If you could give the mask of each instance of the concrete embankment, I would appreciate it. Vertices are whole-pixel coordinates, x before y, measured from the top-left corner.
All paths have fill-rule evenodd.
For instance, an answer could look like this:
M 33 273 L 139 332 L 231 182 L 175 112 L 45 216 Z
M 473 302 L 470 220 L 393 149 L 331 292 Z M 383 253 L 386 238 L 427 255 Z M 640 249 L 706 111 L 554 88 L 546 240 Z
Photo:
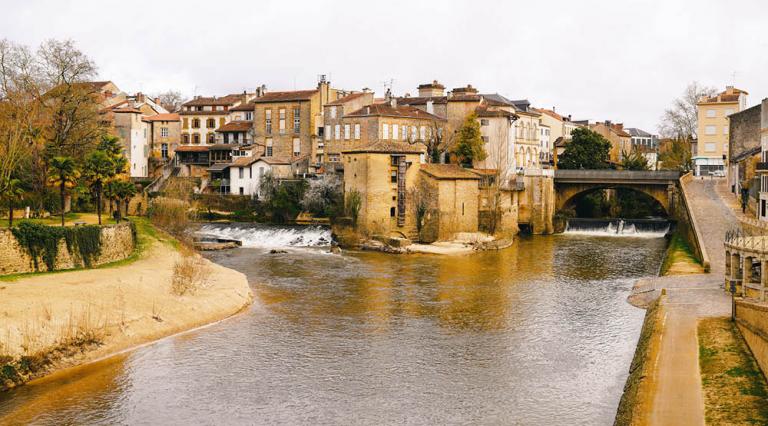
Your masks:
M 58 370 L 104 358 L 140 345 L 224 319 L 241 311 L 252 302 L 252 294 L 245 274 L 212 263 L 193 254 L 183 255 L 169 243 L 167 237 L 150 237 L 140 258 L 133 262 L 116 267 L 36 275 L 0 283 L 0 362 L 15 368 L 4 368 L 5 376 L 0 376 L 0 389 L 48 374 Z M 191 256 L 201 269 L 192 272 L 200 281 L 194 291 L 181 295 L 172 289 L 172 282 L 179 272 L 174 270 Z

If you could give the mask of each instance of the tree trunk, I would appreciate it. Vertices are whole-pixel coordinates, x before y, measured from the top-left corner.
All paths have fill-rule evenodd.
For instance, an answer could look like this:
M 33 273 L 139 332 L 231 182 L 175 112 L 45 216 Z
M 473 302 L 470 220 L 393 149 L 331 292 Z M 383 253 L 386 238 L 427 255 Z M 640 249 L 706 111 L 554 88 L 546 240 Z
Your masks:
M 130 198 L 129 198 L 125 200 L 125 212 L 124 217 L 127 217 L 129 214 L 129 210 Z
M 121 220 L 121 202 L 119 198 L 115 200 L 116 208 L 116 216 L 114 216 L 117 222 L 119 223 Z
M 102 224 L 101 217 L 101 196 L 102 196 L 100 184 L 97 188 L 97 208 L 98 224 L 100 225 Z
M 60 196 L 61 218 L 61 226 L 64 227 L 65 225 L 65 188 L 64 177 L 62 174 L 60 177 L 61 180 L 60 185 Z
M 12 199 L 9 199 L 8 203 L 9 207 L 9 224 L 8 228 L 10 229 L 12 227 L 13 223 L 13 203 Z

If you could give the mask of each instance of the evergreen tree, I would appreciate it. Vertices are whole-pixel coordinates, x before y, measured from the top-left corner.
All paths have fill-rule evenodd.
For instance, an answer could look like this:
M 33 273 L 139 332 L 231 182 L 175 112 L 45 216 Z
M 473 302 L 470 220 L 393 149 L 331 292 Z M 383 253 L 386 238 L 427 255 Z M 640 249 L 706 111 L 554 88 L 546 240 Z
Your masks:
M 108 180 L 116 175 L 116 169 L 115 164 L 106 152 L 99 150 L 95 150 L 86 157 L 84 168 L 84 176 L 92 191 L 96 193 L 97 197 L 97 208 L 98 222 L 101 226 L 101 214 L 102 196 L 105 184 Z
M 560 155 L 557 165 L 559 169 L 604 169 L 609 168 L 609 163 L 611 143 L 601 135 L 591 130 L 584 128 L 578 128 L 573 131 L 571 135 L 572 139 L 566 146 L 565 151 Z
M 75 162 L 71 157 L 55 157 L 51 159 L 49 166 L 53 173 L 49 178 L 49 183 L 53 186 L 59 188 L 61 217 L 61 226 L 65 226 L 65 198 L 66 190 L 75 186 L 79 173 L 76 167 Z
M 456 144 L 452 147 L 452 152 L 457 158 L 459 163 L 463 165 L 467 165 L 471 166 L 474 161 L 483 161 L 487 156 L 481 134 L 480 127 L 476 114 L 472 113 L 466 117 L 461 127 L 458 132 Z

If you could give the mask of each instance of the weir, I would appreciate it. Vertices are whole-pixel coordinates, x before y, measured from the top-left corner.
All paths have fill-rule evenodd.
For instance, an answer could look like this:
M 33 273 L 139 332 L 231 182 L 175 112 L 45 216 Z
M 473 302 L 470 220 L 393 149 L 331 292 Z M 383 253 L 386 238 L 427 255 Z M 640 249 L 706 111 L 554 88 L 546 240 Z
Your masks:
M 241 223 L 235 224 L 204 224 L 196 234 L 200 237 L 209 237 L 240 241 L 243 247 L 260 248 L 305 247 L 327 247 L 331 245 L 332 239 L 330 228 L 321 226 L 282 226 Z
M 612 219 L 604 219 L 572 218 L 567 221 L 566 226 L 565 233 L 570 234 L 604 236 L 615 236 L 634 237 L 657 238 L 663 237 L 669 233 L 672 227 L 672 223 L 664 219 L 624 219 L 620 218 Z

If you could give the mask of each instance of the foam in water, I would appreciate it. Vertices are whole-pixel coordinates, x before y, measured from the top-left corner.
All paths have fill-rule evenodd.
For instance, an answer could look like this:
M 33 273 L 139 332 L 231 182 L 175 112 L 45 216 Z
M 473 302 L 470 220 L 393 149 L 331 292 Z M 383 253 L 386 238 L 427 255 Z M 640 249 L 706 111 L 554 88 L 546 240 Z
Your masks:
M 257 225 L 203 225 L 198 234 L 205 236 L 209 236 L 240 241 L 243 247 L 267 248 L 302 247 L 325 247 L 330 246 L 332 239 L 330 229 L 323 227 L 288 227 Z
M 596 220 L 572 219 L 567 222 L 565 232 L 567 234 L 601 236 L 630 237 L 653 238 L 660 238 L 665 236 L 669 232 L 670 226 L 668 222 L 664 221 L 638 221 L 634 222 L 622 219 L 610 220 Z

